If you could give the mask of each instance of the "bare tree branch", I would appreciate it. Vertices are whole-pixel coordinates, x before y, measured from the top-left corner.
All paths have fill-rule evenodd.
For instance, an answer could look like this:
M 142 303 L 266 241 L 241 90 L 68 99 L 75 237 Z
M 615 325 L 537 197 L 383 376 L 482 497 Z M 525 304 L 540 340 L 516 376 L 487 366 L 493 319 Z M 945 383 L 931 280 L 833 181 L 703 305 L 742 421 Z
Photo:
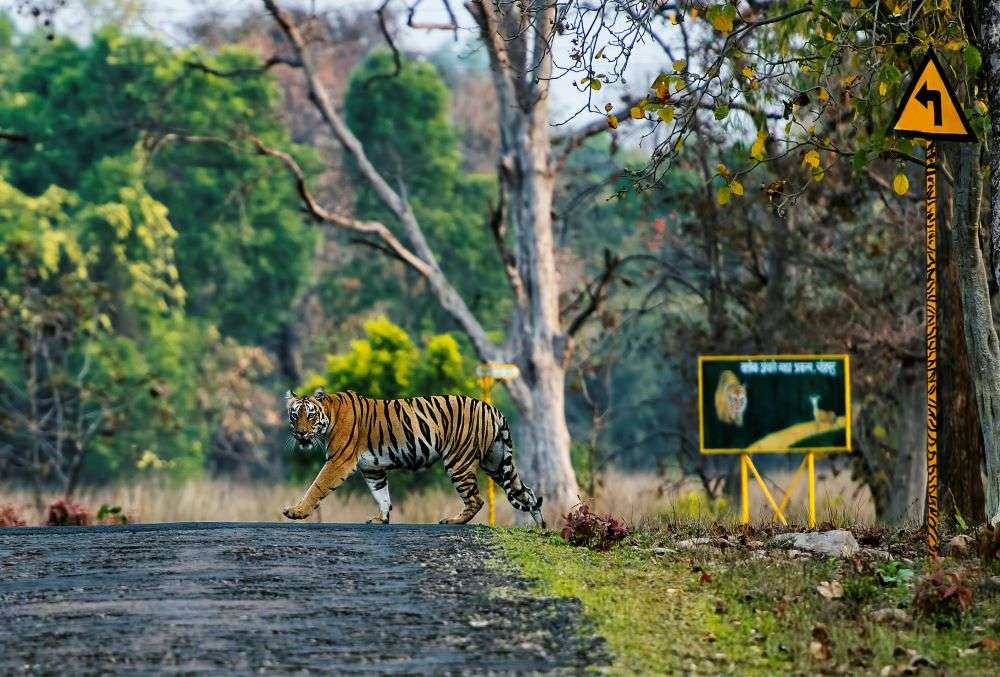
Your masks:
M 585 294 L 588 299 L 587 304 L 570 323 L 566 333 L 570 336 L 574 336 L 583 326 L 586 322 L 600 307 L 606 298 L 608 287 L 613 280 L 616 273 L 622 263 L 623 259 L 611 253 L 610 249 L 604 249 L 604 269 L 595 282 L 586 284 L 580 296 L 569 305 L 566 310 L 577 305 Z
M 500 352 L 459 294 L 443 274 L 409 203 L 394 190 L 369 160 L 362 145 L 334 108 L 328 92 L 321 82 L 306 52 L 304 39 L 298 28 L 288 15 L 280 9 L 275 0 L 264 0 L 264 5 L 282 30 L 301 63 L 310 97 L 331 133 L 354 158 L 359 172 L 385 205 L 398 220 L 413 250 L 406 248 L 381 224 L 384 233 L 371 222 L 359 222 L 335 215 L 337 222 L 347 227 L 364 226 L 361 232 L 374 232 L 424 276 L 441 305 L 469 337 L 481 359 L 489 361 L 501 359 Z
M 242 77 L 262 74 L 277 65 L 286 65 L 292 67 L 297 67 L 302 66 L 300 62 L 296 60 L 276 55 L 270 57 L 259 66 L 221 70 L 210 66 L 202 62 L 189 61 L 184 64 L 186 68 L 203 72 L 218 77 L 225 78 Z
M 0 131 L 0 140 L 8 141 L 14 143 L 26 144 L 30 142 L 30 138 L 26 135 L 10 132 L 4 132 Z
M 392 53 L 394 65 L 394 70 L 390 73 L 377 73 L 366 79 L 362 86 L 366 90 L 375 82 L 381 80 L 394 79 L 400 75 L 402 68 L 401 56 L 399 50 L 390 33 L 385 18 L 385 9 L 391 0 L 385 0 L 376 12 L 380 31 L 384 38 Z

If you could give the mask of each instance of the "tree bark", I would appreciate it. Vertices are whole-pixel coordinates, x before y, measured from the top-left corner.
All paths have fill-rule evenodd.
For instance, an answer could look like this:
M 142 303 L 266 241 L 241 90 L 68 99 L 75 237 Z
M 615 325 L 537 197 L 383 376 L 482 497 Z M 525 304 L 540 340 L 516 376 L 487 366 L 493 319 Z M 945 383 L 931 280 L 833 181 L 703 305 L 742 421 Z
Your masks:
M 987 144 L 991 169 L 990 176 L 990 218 L 989 231 L 991 236 L 993 275 L 1000 286 L 1000 0 L 983 0 L 979 14 L 978 39 L 983 58 L 982 72 L 979 79 L 985 83 L 991 127 Z
M 980 149 L 979 144 L 960 144 L 954 152 L 958 160 L 954 163 L 955 187 L 952 220 L 952 234 L 962 300 L 964 334 L 974 381 L 985 451 L 984 460 L 986 479 L 985 493 L 987 521 L 995 526 L 1000 524 L 1000 341 L 993 323 L 984 257 L 979 244 L 982 176 L 978 158 Z
M 923 362 L 910 362 L 901 365 L 897 391 L 899 399 L 897 452 L 892 467 L 892 478 L 887 487 L 887 501 L 879 517 L 881 521 L 898 526 L 910 526 L 919 524 L 923 518 L 926 499 L 926 442 L 924 413 L 926 405 L 925 375 Z
M 963 313 L 958 271 L 950 226 L 944 225 L 944 236 L 938 238 L 939 295 L 938 314 L 938 390 L 939 394 L 938 441 L 939 503 L 942 516 L 959 514 L 967 521 L 978 521 L 985 511 L 982 471 L 984 449 L 971 369 L 963 332 Z M 951 219 L 939 219 L 939 227 Z M 919 421 L 924 415 L 912 413 Z

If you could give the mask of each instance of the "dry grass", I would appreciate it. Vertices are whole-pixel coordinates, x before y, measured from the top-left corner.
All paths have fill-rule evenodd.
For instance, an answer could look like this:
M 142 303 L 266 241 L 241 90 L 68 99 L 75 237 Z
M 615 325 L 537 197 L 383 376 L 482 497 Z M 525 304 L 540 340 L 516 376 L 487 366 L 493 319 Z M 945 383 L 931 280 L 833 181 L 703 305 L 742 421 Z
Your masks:
M 305 489 L 305 485 L 237 482 L 227 479 L 203 479 L 181 484 L 151 480 L 82 489 L 74 499 L 96 511 L 101 504 L 118 505 L 134 519 L 143 522 L 229 521 L 259 522 L 282 521 L 281 508 L 297 499 Z M 596 509 L 618 515 L 633 523 L 659 516 L 711 519 L 728 515 L 735 517 L 736 506 L 712 506 L 706 501 L 698 483 L 691 479 L 666 482 L 652 474 L 611 472 L 605 476 L 603 485 L 593 503 Z M 820 479 L 817 483 L 817 516 L 820 521 L 855 524 L 872 522 L 874 517 L 868 493 L 851 482 L 844 472 L 837 477 Z M 449 488 L 436 488 L 425 492 L 394 498 L 393 521 L 405 523 L 432 523 L 461 510 L 460 498 Z M 368 495 L 334 493 L 324 500 L 318 513 L 311 518 L 317 521 L 353 523 L 365 521 L 375 513 L 375 504 Z M 44 523 L 44 513 L 36 508 L 32 494 L 28 489 L 0 485 L 0 505 L 13 504 L 30 524 Z M 805 523 L 805 484 L 803 480 L 794 495 L 787 513 L 794 523 Z M 507 526 L 515 524 L 514 512 L 499 488 L 496 494 L 497 524 Z M 754 521 L 765 519 L 770 514 L 763 496 L 751 478 L 751 502 Z M 769 487 L 777 498 L 791 479 L 791 473 L 779 473 L 772 476 L 776 486 Z M 487 511 L 485 507 L 473 522 L 487 523 Z M 44 497 L 46 505 L 60 497 L 53 493 Z

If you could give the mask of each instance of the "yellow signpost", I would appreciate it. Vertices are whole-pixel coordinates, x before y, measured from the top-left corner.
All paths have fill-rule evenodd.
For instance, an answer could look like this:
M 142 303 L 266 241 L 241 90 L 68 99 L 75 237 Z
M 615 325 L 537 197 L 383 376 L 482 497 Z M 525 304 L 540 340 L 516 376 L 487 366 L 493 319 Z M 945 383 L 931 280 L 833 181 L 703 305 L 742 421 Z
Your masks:
M 937 423 L 937 277 L 936 261 L 937 241 L 936 206 L 936 140 L 963 142 L 972 141 L 976 139 L 954 91 L 945 77 L 943 67 L 930 48 L 905 92 L 890 129 L 890 133 L 897 136 L 922 138 L 926 140 L 925 163 L 925 311 L 926 329 L 925 333 L 927 373 L 926 425 L 927 485 L 926 489 L 927 531 L 929 554 L 937 558 L 939 549 L 938 522 Z
M 785 511 L 804 473 L 807 477 L 808 525 L 815 528 L 815 456 L 819 453 L 851 450 L 850 382 L 850 359 L 847 354 L 833 355 L 701 355 L 698 360 L 698 402 L 700 453 L 739 455 L 741 487 L 741 516 L 744 524 L 750 523 L 749 478 L 751 473 L 777 520 L 787 525 Z M 776 501 L 752 460 L 752 453 L 804 453 L 803 458 L 780 501 Z
M 489 404 L 493 404 L 492 397 L 492 385 L 497 380 L 504 381 L 517 379 L 520 374 L 518 367 L 514 364 L 500 363 L 485 363 L 477 367 L 477 374 L 480 378 L 483 401 Z M 493 479 L 488 477 L 487 486 L 488 521 L 490 527 L 495 526 L 495 491 Z

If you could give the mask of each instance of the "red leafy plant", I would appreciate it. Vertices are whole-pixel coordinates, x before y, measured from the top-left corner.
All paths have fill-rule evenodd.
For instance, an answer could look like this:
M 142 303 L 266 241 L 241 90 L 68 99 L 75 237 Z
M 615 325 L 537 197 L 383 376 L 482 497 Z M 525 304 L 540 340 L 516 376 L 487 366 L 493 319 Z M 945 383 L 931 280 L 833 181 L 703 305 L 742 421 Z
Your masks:
M 15 505 L 6 504 L 1 506 L 0 507 L 0 527 L 16 527 L 25 526 L 26 522 L 21 516 Z
M 90 524 L 92 521 L 92 517 L 85 507 L 67 499 L 60 499 L 49 506 L 47 524 L 49 526 L 81 526 Z
M 592 511 L 588 505 L 581 503 L 573 508 L 569 513 L 563 516 L 564 525 L 561 531 L 562 538 L 569 544 L 594 550 L 607 551 L 614 545 L 622 541 L 628 534 L 628 530 L 622 520 L 609 514 L 602 514 Z
M 933 620 L 941 624 L 946 624 L 958 619 L 973 606 L 973 590 L 966 584 L 964 576 L 960 571 L 938 568 L 931 573 L 922 577 L 918 583 L 913 600 L 913 607 L 917 616 Z

